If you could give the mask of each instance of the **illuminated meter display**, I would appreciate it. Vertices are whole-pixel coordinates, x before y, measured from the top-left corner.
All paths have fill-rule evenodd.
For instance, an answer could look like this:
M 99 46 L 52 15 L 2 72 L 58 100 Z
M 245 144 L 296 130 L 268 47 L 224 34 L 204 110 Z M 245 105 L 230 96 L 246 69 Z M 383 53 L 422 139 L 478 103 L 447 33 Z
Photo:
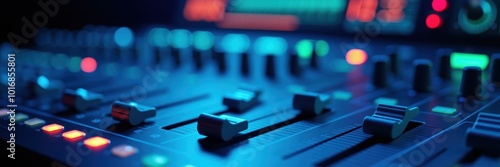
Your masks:
M 347 6 L 344 25 L 344 29 L 348 32 L 355 33 L 363 33 L 371 35 L 382 34 L 407 35 L 412 34 L 415 28 L 415 24 L 418 14 L 419 0 L 349 0 Z

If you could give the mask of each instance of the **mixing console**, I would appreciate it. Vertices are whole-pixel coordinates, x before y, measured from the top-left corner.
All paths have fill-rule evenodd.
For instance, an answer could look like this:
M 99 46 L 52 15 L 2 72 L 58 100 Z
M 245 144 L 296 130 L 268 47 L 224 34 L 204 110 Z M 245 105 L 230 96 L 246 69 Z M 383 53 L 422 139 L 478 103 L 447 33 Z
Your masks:
M 494 0 L 449 2 L 445 0 L 422 1 L 414 0 L 379 0 L 305 1 L 189 0 L 180 2 L 168 2 L 171 8 L 182 8 L 167 24 L 148 23 L 140 26 L 128 25 L 88 24 L 77 28 L 36 26 L 36 36 L 29 43 L 26 34 L 8 33 L 7 38 L 0 46 L 2 70 L 0 112 L 0 135 L 5 163 L 28 166 L 80 166 L 87 167 L 110 166 L 175 166 L 190 167 L 213 166 L 500 166 L 500 49 L 497 42 L 499 33 L 496 7 L 500 2 Z

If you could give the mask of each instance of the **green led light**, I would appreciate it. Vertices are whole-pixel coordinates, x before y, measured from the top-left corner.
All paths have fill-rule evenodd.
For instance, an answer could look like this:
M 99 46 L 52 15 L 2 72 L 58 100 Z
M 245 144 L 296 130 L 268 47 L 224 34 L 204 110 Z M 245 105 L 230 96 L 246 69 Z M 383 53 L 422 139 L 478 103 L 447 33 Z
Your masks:
M 332 95 L 334 99 L 339 100 L 350 100 L 352 98 L 352 94 L 351 92 L 343 91 L 334 91 Z
M 277 55 L 281 55 L 285 53 L 287 49 L 287 43 L 285 39 L 278 37 L 269 37 L 266 36 L 258 38 L 255 42 L 255 48 L 256 52 L 263 55 L 270 54 Z
M 374 103 L 378 105 L 379 104 L 395 105 L 399 102 L 398 101 L 397 99 L 382 97 L 376 99 L 375 98 Z
M 69 61 L 67 65 L 68 65 L 67 67 L 69 71 L 74 72 L 79 72 L 81 68 L 80 69 L 81 60 L 83 60 L 79 57 L 71 57 Z
M 489 58 L 487 55 L 481 54 L 463 53 L 453 52 L 451 55 L 451 64 L 452 68 L 457 69 L 463 69 L 464 67 L 471 66 L 477 66 L 481 68 L 482 70 L 486 69 L 486 68 L 489 63 Z
M 305 59 L 309 59 L 312 55 L 313 48 L 313 44 L 311 40 L 302 40 L 298 42 L 295 47 L 299 57 Z
M 432 112 L 443 114 L 451 115 L 456 113 L 458 111 L 454 108 L 447 107 L 441 106 L 434 106 L 436 107 L 432 108 Z
M 315 45 L 316 53 L 319 56 L 326 56 L 329 52 L 329 45 L 326 41 L 322 40 L 320 40 L 316 42 L 316 47 Z
M 142 162 L 144 166 L 149 167 L 161 167 L 166 166 L 169 160 L 168 158 L 161 155 L 156 154 L 152 154 L 142 158 Z
M 207 31 L 197 31 L 193 33 L 193 44 L 196 49 L 201 50 L 208 50 L 213 47 L 215 39 L 214 38 L 213 34 Z

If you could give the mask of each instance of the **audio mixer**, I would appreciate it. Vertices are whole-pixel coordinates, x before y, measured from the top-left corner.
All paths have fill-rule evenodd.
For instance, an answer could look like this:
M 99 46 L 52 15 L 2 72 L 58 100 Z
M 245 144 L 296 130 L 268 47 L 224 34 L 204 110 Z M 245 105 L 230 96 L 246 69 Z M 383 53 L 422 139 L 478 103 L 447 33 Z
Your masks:
M 5 33 L 0 46 L 1 61 L 0 136 L 2 143 L 2 166 L 43 166 L 60 167 L 69 166 L 96 167 L 116 166 L 147 167 L 174 166 L 182 167 L 247 166 L 500 166 L 500 20 L 497 15 L 500 0 L 272 0 L 213 0 L 155 1 L 79 1 L 40 0 L 30 12 L 23 13 L 19 18 L 12 16 L 12 29 Z

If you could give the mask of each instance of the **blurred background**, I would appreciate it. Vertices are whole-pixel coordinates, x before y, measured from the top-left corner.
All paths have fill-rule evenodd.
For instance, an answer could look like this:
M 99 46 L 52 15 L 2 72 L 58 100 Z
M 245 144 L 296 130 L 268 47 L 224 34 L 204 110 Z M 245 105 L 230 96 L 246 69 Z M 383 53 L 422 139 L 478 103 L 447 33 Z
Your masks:
M 171 27 L 217 29 L 239 29 L 265 31 L 279 31 L 309 33 L 321 33 L 331 36 L 348 35 L 352 36 L 361 35 L 373 38 L 387 37 L 408 40 L 418 40 L 473 44 L 490 45 L 492 40 L 498 41 L 500 34 L 498 27 L 497 10 L 498 1 L 494 0 L 472 1 L 463 0 L 459 1 L 443 0 L 339 0 L 335 1 L 321 0 L 275 0 L 271 2 L 264 0 L 177 0 L 173 1 L 151 0 L 146 1 L 118 0 L 111 0 L 104 2 L 95 1 L 53 0 L 43 0 L 37 1 L 22 0 L 18 1 L 3 1 L 1 7 L 1 40 L 8 40 L 7 36 L 10 32 L 21 34 L 24 23 L 22 18 L 32 21 L 34 16 L 43 21 L 44 16 L 37 13 L 48 8 L 54 11 L 54 16 L 49 15 L 44 28 L 80 29 L 87 25 L 125 26 L 135 30 L 154 24 Z M 52 5 L 57 3 L 57 9 Z

